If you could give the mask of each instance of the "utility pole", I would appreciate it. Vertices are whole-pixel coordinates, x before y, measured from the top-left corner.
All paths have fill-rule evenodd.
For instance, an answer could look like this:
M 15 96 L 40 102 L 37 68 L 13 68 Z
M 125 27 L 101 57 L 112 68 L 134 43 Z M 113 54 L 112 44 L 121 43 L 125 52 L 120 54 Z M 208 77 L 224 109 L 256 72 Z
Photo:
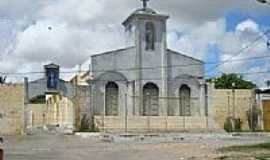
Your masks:
M 128 124 L 127 120 L 128 122 L 128 113 L 127 100 L 127 92 L 125 95 L 125 133 L 127 133 L 128 129 L 127 131 Z
M 150 108 L 151 104 L 151 96 L 149 92 L 147 92 L 147 100 L 148 98 L 147 102 L 148 100 L 146 115 L 147 113 L 147 122 L 148 132 L 150 132 L 150 115 L 151 111 L 150 113 L 151 106 Z
M 235 97 L 236 99 L 235 94 L 235 85 L 237 84 L 233 83 L 232 82 L 232 87 L 233 101 L 233 119 L 237 118 L 236 117 L 236 113 L 234 112 L 236 112 L 235 103 Z

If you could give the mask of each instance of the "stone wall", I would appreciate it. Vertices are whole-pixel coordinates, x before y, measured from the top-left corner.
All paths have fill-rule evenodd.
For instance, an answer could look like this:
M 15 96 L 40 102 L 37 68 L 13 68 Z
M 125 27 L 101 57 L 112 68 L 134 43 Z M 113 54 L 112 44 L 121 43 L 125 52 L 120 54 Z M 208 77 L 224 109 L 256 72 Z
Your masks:
M 29 116 L 28 118 L 29 118 L 27 125 L 30 125 L 35 127 L 42 126 L 45 124 L 45 116 L 46 104 L 27 104 L 26 106 L 27 112 Z
M 62 97 L 61 95 L 56 94 L 54 95 L 47 95 L 46 98 L 46 111 L 45 109 L 46 123 L 48 125 L 59 125 L 59 127 L 66 128 L 64 127 L 69 127 L 73 128 L 74 122 L 74 104 L 71 100 L 66 97 Z
M 108 132 L 115 131 L 125 131 L 125 128 L 127 128 L 127 131 L 143 132 L 146 131 L 158 131 L 163 132 L 170 131 L 168 132 L 179 131 L 191 131 L 195 130 L 206 131 L 207 129 L 211 129 L 208 125 L 208 121 L 207 117 L 186 117 L 174 116 L 168 117 L 164 116 L 152 116 L 146 117 L 140 116 L 128 117 L 126 120 L 125 117 L 118 117 L 120 116 L 111 117 L 95 116 L 95 122 L 98 128 L 101 130 L 110 131 Z
M 208 98 L 209 102 L 209 116 L 213 118 L 218 128 L 223 129 L 227 117 L 232 117 L 235 115 L 236 118 L 240 118 L 240 119 L 242 123 L 242 129 L 245 130 L 249 130 L 248 119 L 247 111 L 251 109 L 252 105 L 256 104 L 255 101 L 255 97 L 254 90 L 235 90 L 234 94 L 232 90 L 214 89 L 213 86 L 210 90 L 209 88 L 209 94 Z
M 10 85 L 0 85 L 0 135 L 19 135 L 23 133 L 24 129 L 24 89 L 23 85 L 16 84 L 12 84 Z

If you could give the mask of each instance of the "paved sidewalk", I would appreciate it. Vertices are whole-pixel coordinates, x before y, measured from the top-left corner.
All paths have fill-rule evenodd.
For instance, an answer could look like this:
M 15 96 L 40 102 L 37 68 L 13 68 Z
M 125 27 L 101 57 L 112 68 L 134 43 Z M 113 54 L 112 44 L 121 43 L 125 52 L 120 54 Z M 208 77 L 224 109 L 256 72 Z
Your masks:
M 210 160 L 220 156 L 216 154 L 215 149 L 219 147 L 238 144 L 249 143 L 256 143 L 270 141 L 268 137 L 233 137 L 223 136 L 216 137 L 210 134 L 209 136 L 203 135 L 198 139 L 191 141 L 187 140 L 167 143 L 168 142 L 150 141 L 146 141 L 141 143 L 137 143 L 125 141 L 117 142 L 104 142 L 97 138 L 82 138 L 78 136 L 65 136 L 61 135 L 55 136 L 42 136 L 12 137 L 6 137 L 4 147 L 6 155 L 6 160 L 90 160 L 154 160 L 186 160 L 190 159 L 197 160 Z M 187 137 L 192 137 L 196 135 L 186 134 Z

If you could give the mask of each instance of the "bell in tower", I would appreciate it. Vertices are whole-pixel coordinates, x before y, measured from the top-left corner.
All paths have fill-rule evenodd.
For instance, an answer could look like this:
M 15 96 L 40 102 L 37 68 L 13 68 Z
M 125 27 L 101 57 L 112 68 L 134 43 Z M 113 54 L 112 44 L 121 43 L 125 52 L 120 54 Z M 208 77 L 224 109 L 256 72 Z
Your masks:
M 149 52 L 158 51 L 164 47 L 166 46 L 166 23 L 169 16 L 160 14 L 158 13 L 154 10 L 148 7 L 147 2 L 150 0 L 141 0 L 143 3 L 143 8 L 138 9 L 131 14 L 123 23 L 125 27 L 126 35 L 126 41 L 128 46 L 136 46 L 138 50 L 139 49 L 143 51 Z

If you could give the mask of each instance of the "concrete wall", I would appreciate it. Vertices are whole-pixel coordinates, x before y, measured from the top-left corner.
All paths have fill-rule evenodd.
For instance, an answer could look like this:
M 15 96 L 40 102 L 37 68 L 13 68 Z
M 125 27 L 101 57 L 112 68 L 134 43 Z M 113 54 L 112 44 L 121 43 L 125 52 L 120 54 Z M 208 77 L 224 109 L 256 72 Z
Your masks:
M 255 95 L 253 90 L 235 90 L 235 94 L 234 95 L 232 90 L 214 89 L 213 86 L 210 90 L 209 88 L 209 94 L 208 98 L 209 102 L 209 116 L 213 118 L 218 128 L 223 129 L 227 117 L 235 115 L 236 118 L 240 118 L 240 119 L 242 123 L 242 129 L 245 130 L 249 130 L 247 111 L 251 109 L 252 105 L 256 104 L 255 103 Z
M 23 85 L 14 84 L 10 85 L 0 85 L 0 135 L 19 135 L 23 133 L 24 129 L 24 89 Z

